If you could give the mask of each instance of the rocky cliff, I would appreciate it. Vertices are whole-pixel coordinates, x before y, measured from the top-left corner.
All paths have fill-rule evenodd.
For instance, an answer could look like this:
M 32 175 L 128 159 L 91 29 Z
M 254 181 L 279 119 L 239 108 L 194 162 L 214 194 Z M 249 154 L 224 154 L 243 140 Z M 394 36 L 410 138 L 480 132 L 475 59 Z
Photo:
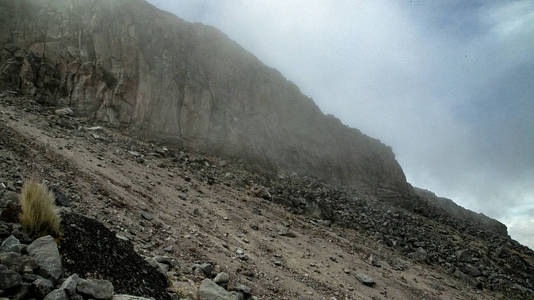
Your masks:
M 214 154 L 244 158 L 267 165 L 272 165 L 317 177 L 329 182 L 370 187 L 400 194 L 409 190 L 402 170 L 397 162 L 391 149 L 380 142 L 344 125 L 336 117 L 324 115 L 311 99 L 302 94 L 297 87 L 275 70 L 266 66 L 215 28 L 186 22 L 141 0 L 46 0 L 0 0 L 0 77 L 2 86 L 39 98 L 41 102 L 74 107 L 77 114 L 107 122 L 128 132 L 149 138 L 174 142 Z
M 507 228 L 505 225 L 494 219 L 490 218 L 483 214 L 474 212 L 468 209 L 463 208 L 450 199 L 441 197 L 439 197 L 430 191 L 418 188 L 414 188 L 414 190 L 418 196 L 420 196 L 422 200 L 427 202 L 429 206 L 442 215 L 449 218 L 451 217 L 462 220 L 467 221 L 467 225 L 474 225 L 481 228 L 486 228 L 496 233 L 506 236 L 507 234 Z

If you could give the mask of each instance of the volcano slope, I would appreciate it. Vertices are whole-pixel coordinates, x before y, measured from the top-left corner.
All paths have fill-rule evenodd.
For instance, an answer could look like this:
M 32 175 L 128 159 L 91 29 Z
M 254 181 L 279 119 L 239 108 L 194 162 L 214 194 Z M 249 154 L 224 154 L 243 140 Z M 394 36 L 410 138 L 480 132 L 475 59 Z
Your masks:
M 83 118 L 56 114 L 55 107 L 42 106 L 31 99 L 4 92 L 0 96 L 0 122 L 1 192 L 19 191 L 23 178 L 38 177 L 63 194 L 69 210 L 94 218 L 133 243 L 137 252 L 144 256 L 171 255 L 177 259 L 178 266 L 167 274 L 171 280 L 169 291 L 184 296 L 195 293 L 201 277 L 189 270 L 194 262 L 208 262 L 231 275 L 231 282 L 247 284 L 258 299 L 369 299 L 532 299 L 533 252 L 507 237 L 490 231 L 447 224 L 426 216 L 422 207 L 416 212 L 391 204 L 354 190 L 342 189 L 310 179 L 280 173 L 276 176 L 259 171 L 240 161 L 227 160 L 161 144 L 143 142 L 124 135 L 118 131 Z M 371 287 L 362 284 L 357 278 L 360 273 L 369 276 L 377 283 Z
M 266 299 L 379 298 L 532 298 L 534 272 L 532 251 L 510 239 L 503 224 L 455 205 L 452 201 L 409 186 L 391 148 L 321 112 L 311 99 L 274 69 L 268 67 L 216 29 L 202 24 L 190 24 L 141 0 L 0 0 L 0 66 L 2 165 L 1 191 L 18 191 L 24 178 L 31 176 L 48 181 L 75 212 L 93 217 L 135 244 L 139 253 L 149 257 L 169 251 L 184 263 L 169 274 L 175 291 L 194 292 L 199 279 L 187 269 L 194 262 L 211 262 L 232 275 L 232 282 L 246 282 L 258 296 Z M 376 279 L 376 287 L 363 286 L 355 277 L 361 272 Z

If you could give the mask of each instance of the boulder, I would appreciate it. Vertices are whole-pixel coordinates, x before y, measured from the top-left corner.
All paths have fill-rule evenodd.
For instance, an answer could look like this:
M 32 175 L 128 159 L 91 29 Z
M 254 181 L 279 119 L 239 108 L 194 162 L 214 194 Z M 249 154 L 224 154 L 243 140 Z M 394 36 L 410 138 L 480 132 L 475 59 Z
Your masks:
M 77 289 L 77 283 L 79 279 L 78 275 L 76 274 L 74 274 L 70 276 L 61 284 L 60 288 L 66 291 L 66 293 L 70 296 L 75 294 Z
M 65 291 L 61 289 L 56 289 L 49 293 L 44 299 L 45 300 L 69 300 L 69 299 Z
M 32 290 L 41 297 L 45 298 L 44 297 L 51 293 L 54 288 L 53 282 L 49 280 L 41 277 L 40 277 L 38 278 L 32 282 Z
M 119 295 L 114 295 L 112 299 L 115 300 L 151 300 L 151 298 L 147 298 L 135 296 L 129 295 L 117 294 Z
M 77 291 L 82 294 L 92 297 L 96 299 L 111 299 L 114 293 L 114 289 L 113 284 L 109 281 L 105 280 L 89 279 L 78 279 L 77 284 Z
M 27 250 L 30 255 L 36 260 L 40 268 L 41 274 L 46 277 L 52 278 L 54 280 L 58 280 L 63 273 L 61 258 L 56 244 L 52 236 L 48 235 L 37 239 L 28 246 Z
M 1 290 L 8 289 L 19 286 L 21 283 L 22 279 L 20 275 L 18 273 L 4 268 L 5 269 L 0 269 L 0 288 Z
M 18 239 L 12 235 L 11 235 L 6 239 L 4 240 L 0 246 L 0 252 L 11 252 L 20 253 L 22 248 L 22 245 Z
M 244 298 L 241 294 L 234 292 L 230 292 L 226 290 L 222 287 L 218 285 L 213 281 L 209 279 L 206 279 L 201 282 L 199 289 L 199 300 L 241 300 Z
M 18 253 L 12 252 L 8 252 L 4 253 L 0 253 L 0 263 L 4 265 L 9 269 L 16 272 L 20 273 L 27 272 L 29 273 L 38 268 L 37 262 L 32 258 L 26 255 L 22 256 Z

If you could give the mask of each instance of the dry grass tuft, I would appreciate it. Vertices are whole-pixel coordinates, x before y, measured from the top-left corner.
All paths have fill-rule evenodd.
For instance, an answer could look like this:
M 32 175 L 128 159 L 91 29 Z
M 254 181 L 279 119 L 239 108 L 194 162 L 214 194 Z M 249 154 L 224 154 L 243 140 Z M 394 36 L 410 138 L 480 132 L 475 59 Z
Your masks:
M 47 235 L 50 235 L 58 239 L 61 235 L 60 227 L 61 219 L 57 211 L 54 194 L 49 190 L 45 184 L 41 184 L 33 180 L 26 180 L 21 191 L 20 200 L 22 212 L 19 217 L 21 223 L 26 233 L 33 237 L 39 237 Z

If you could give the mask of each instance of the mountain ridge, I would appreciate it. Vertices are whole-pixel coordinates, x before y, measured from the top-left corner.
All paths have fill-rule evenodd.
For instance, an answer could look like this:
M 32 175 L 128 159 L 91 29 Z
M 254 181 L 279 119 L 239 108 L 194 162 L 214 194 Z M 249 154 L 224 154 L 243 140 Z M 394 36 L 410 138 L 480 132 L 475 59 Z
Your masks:
M 186 22 L 168 13 L 164 13 L 143 1 L 96 1 L 56 1 L 51 8 L 39 1 L 3 2 L 5 8 L 3 22 L 2 44 L 13 46 L 12 52 L 23 51 L 21 61 L 7 62 L 13 55 L 3 54 L 4 84 L 19 88 L 27 94 L 41 97 L 42 102 L 73 106 L 80 115 L 87 116 L 121 127 L 140 136 L 174 141 L 217 154 L 245 158 L 268 165 L 274 165 L 336 183 L 384 186 L 400 195 L 409 191 L 405 177 L 390 148 L 380 142 L 342 124 L 337 118 L 323 114 L 312 99 L 302 94 L 296 85 L 285 78 L 277 71 L 264 65 L 255 57 L 215 28 Z M 49 17 L 32 18 L 32 13 L 36 15 Z M 43 36 L 47 36 L 47 43 L 42 42 Z
M 380 141 L 344 124 L 335 116 L 323 113 L 311 98 L 301 93 L 300 89 L 275 69 L 265 65 L 257 58 L 216 28 L 198 23 L 189 23 L 170 13 L 158 9 L 144 0 L 128 1 L 93 0 L 89 1 L 44 1 L 28 0 L 15 2 L 3 0 L 0 36 L 0 75 L 3 87 L 18 90 L 27 95 L 36 97 L 43 103 L 72 106 L 78 115 L 105 122 L 144 139 L 164 141 L 215 154 L 246 160 L 274 173 L 284 169 L 303 175 L 309 175 L 330 183 L 353 186 L 393 203 L 411 209 L 429 202 L 408 184 L 391 148 Z M 487 227 L 507 234 L 503 224 Z M 423 209 L 429 214 L 436 214 L 437 207 Z M 484 226 L 490 223 L 477 221 Z
M 533 295 L 533 252 L 510 238 L 503 223 L 460 207 L 450 200 L 409 185 L 390 147 L 356 129 L 344 125 L 337 117 L 323 114 L 312 99 L 302 94 L 297 86 L 213 27 L 186 22 L 141 0 L 94 0 L 22 1 L 0 0 L 0 128 L 1 156 L 6 158 L 0 182 L 6 191 L 17 192 L 19 181 L 35 170 L 67 193 L 76 213 L 88 213 L 131 240 L 151 257 L 167 252 L 169 244 L 177 247 L 174 254 L 190 258 L 190 262 L 216 260 L 219 265 L 229 264 L 233 273 L 253 284 L 263 295 L 280 295 L 275 278 L 280 272 L 287 281 L 281 293 L 295 298 L 303 287 L 323 295 L 348 296 L 352 294 L 352 271 L 347 266 L 379 276 L 381 288 L 392 285 L 397 297 L 438 298 L 445 289 L 449 296 L 482 291 L 488 297 Z M 421 271 L 434 276 L 423 288 L 416 282 L 406 286 L 405 275 Z M 432 283 L 441 276 L 468 284 L 472 288 L 435 288 Z M 380 291 L 358 289 L 358 293 L 377 296 Z M 347 284 L 349 289 L 332 280 L 330 272 Z M 388 278 L 382 270 L 395 275 L 395 281 Z M 268 272 L 265 282 L 257 280 Z

